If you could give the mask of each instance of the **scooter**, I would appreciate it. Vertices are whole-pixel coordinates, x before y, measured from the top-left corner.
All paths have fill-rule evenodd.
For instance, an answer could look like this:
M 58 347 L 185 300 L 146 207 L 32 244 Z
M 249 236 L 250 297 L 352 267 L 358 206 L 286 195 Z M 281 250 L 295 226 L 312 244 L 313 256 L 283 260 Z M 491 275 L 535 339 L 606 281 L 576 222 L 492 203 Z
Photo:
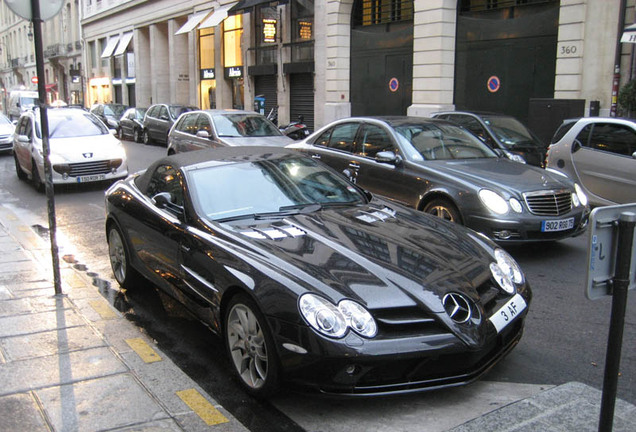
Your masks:
M 295 140 L 299 140 L 303 139 L 308 136 L 310 132 L 305 123 L 304 125 L 304 116 L 299 115 L 299 121 L 289 123 L 288 125 L 282 126 L 278 126 L 280 131 L 285 135 Z M 277 112 L 277 108 L 272 108 L 266 117 L 276 125 L 278 120 Z

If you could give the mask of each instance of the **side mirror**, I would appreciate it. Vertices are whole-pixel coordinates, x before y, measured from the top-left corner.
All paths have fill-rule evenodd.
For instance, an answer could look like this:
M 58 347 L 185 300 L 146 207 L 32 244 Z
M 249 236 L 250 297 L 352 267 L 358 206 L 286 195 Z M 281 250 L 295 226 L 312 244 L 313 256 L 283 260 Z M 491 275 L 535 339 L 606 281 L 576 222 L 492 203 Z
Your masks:
M 582 143 L 577 139 L 576 138 L 573 142 L 571 149 L 571 153 L 575 153 L 576 152 L 582 148 Z
M 383 152 L 378 152 L 375 157 L 376 162 L 387 163 L 392 164 L 397 166 L 402 161 L 401 157 L 390 151 L 381 151 Z
M 152 197 L 152 199 L 155 205 L 160 208 L 165 208 L 169 205 L 172 204 L 172 197 L 170 193 L 166 192 L 162 192 Z
M 18 142 L 23 143 L 30 143 L 30 138 L 26 135 L 18 135 Z
M 209 139 L 210 138 L 210 134 L 205 130 L 198 130 L 196 134 L 197 137 Z
M 632 152 L 632 158 L 636 159 L 636 150 L 633 154 Z

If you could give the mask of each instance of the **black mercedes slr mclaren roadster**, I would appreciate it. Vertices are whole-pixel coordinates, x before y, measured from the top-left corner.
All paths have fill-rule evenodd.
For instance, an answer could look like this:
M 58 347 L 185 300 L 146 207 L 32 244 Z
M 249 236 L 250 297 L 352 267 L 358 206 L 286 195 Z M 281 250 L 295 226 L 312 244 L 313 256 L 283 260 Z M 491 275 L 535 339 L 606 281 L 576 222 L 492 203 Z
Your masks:
M 519 342 L 531 297 L 531 290 L 515 259 L 484 236 L 459 225 L 369 195 L 326 166 L 295 151 L 268 147 L 210 149 L 160 158 L 146 170 L 114 184 L 106 193 L 106 228 L 110 259 L 115 278 L 124 289 L 134 289 L 142 276 L 179 301 L 224 339 L 231 363 L 244 387 L 255 396 L 269 396 L 283 384 L 328 394 L 358 396 L 404 393 L 467 384 L 485 373 Z

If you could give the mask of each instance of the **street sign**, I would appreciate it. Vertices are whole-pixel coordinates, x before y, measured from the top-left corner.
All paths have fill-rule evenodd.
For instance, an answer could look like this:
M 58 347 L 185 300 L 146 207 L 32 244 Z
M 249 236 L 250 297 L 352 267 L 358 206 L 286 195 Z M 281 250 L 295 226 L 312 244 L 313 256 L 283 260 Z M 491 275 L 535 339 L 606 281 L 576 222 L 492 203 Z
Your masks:
M 4 0 L 9 9 L 22 18 L 30 21 L 33 19 L 32 6 L 31 1 L 19 0 Z M 64 3 L 64 0 L 45 0 L 47 1 L 35 0 L 39 2 L 40 12 L 40 19 L 45 21 L 53 17 L 59 13 Z
M 38 82 L 38 78 L 37 76 L 33 76 L 31 79 L 31 81 L 33 84 L 37 84 Z
M 588 299 L 593 300 L 606 296 L 611 295 L 611 285 L 614 275 L 618 243 L 618 221 L 621 213 L 636 213 L 636 204 L 619 205 L 596 208 L 591 212 L 588 233 L 588 255 L 586 275 L 586 295 Z M 629 289 L 636 289 L 636 247 L 631 250 L 631 260 Z

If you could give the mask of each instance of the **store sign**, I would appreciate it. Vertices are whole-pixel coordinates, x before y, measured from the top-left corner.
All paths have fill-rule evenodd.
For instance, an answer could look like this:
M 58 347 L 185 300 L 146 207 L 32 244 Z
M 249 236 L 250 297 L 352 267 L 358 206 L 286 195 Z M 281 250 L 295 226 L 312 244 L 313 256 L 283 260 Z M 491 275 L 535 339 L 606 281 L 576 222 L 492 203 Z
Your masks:
M 277 27 L 276 28 L 277 20 L 275 19 L 263 19 L 263 42 L 268 43 L 275 43 L 276 39 Z
M 215 70 L 214 68 L 210 68 L 208 69 L 201 69 L 200 72 L 200 79 L 203 80 L 214 80 L 215 78 Z
M 311 40 L 312 38 L 312 22 L 306 21 L 299 21 L 298 24 L 299 34 L 299 38 L 303 40 Z
M 237 66 L 233 67 L 226 67 L 225 70 L 225 78 L 231 79 L 235 79 L 242 78 L 243 76 L 243 68 L 240 66 Z

